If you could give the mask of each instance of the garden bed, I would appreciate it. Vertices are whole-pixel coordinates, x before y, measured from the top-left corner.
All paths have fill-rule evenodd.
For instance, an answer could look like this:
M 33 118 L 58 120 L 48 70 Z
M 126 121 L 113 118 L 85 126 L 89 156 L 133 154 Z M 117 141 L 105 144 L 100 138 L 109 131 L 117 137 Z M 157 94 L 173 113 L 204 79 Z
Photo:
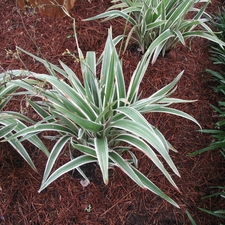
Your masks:
M 83 225 L 96 224 L 113 225 L 142 225 L 146 224 L 165 225 L 175 224 L 177 225 L 190 224 L 186 211 L 190 213 L 198 225 L 215 224 L 221 224 L 221 220 L 200 211 L 198 207 L 214 210 L 224 208 L 224 202 L 216 198 L 212 199 L 200 199 L 206 195 L 212 193 L 210 186 L 224 186 L 224 160 L 216 150 L 192 157 L 188 157 L 187 154 L 207 146 L 211 143 L 212 139 L 209 135 L 198 132 L 198 126 L 192 122 L 176 116 L 161 114 L 148 114 L 147 119 L 162 132 L 171 144 L 177 149 L 178 153 L 170 153 L 182 177 L 173 177 L 179 188 L 179 192 L 172 187 L 167 180 L 147 158 L 143 153 L 137 153 L 139 161 L 139 169 L 161 188 L 168 195 L 178 203 L 180 209 L 176 208 L 152 193 L 140 188 L 118 169 L 110 170 L 109 184 L 107 186 L 103 183 L 100 168 L 96 165 L 84 168 L 91 182 L 87 187 L 83 188 L 80 182 L 82 178 L 78 175 L 66 174 L 51 184 L 44 192 L 38 193 L 46 161 L 46 157 L 40 151 L 34 151 L 33 146 L 26 144 L 39 173 L 34 172 L 8 143 L 0 143 L 0 224 L 30 224 L 34 225 L 51 224 L 69 225 L 76 224 Z M 56 19 L 38 15 L 34 9 L 19 11 L 14 1 L 0 0 L 0 6 L 1 10 L 0 15 L 1 20 L 0 53 L 0 72 L 27 67 L 31 71 L 42 73 L 46 72 L 43 66 L 28 56 L 21 54 L 22 64 L 15 55 L 15 47 L 19 46 L 27 51 L 45 58 L 52 63 L 58 64 L 59 58 L 79 75 L 79 66 L 72 57 L 62 54 L 67 50 L 77 55 L 77 49 L 73 34 L 72 19 L 65 17 Z M 192 103 L 180 104 L 178 108 L 195 117 L 204 129 L 212 129 L 218 119 L 210 104 L 216 105 L 220 97 L 213 92 L 214 83 L 210 80 L 211 76 L 205 72 L 205 69 L 218 70 L 218 66 L 214 65 L 209 58 L 209 52 L 208 41 L 198 38 L 193 38 L 187 42 L 186 46 L 178 45 L 164 57 L 159 57 L 154 65 L 150 65 L 141 85 L 142 97 L 146 97 L 155 92 L 173 80 L 181 71 L 185 70 L 174 96 L 183 99 L 198 100 Z M 94 0 L 90 2 L 86 0 L 77 0 L 71 14 L 76 20 L 76 26 L 80 48 L 84 51 L 96 51 L 98 58 L 103 50 L 108 32 L 108 28 L 112 26 L 114 36 L 122 34 L 124 27 L 124 21 L 119 19 L 104 23 L 97 21 L 84 22 L 83 19 L 93 16 L 105 11 L 111 4 L 109 0 L 105 1 Z M 130 44 L 126 52 L 122 55 L 125 78 L 127 84 L 141 56 L 135 44 Z M 14 97 L 6 109 L 19 111 L 20 107 L 25 108 L 23 100 Z M 213 0 L 211 5 L 206 10 L 210 13 L 216 13 L 222 2 Z M 61 165 L 68 157 L 65 152 L 56 164 Z M 30 109 L 25 113 L 35 119 L 36 115 Z M 53 143 L 46 140 L 45 144 L 51 149 Z

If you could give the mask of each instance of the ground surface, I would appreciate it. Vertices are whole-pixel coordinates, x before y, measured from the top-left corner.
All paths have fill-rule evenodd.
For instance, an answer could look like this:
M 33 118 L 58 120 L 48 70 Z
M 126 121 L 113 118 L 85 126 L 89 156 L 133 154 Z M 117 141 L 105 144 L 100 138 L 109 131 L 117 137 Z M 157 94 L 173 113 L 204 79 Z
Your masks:
M 173 176 L 180 190 L 180 193 L 175 190 L 143 154 L 138 153 L 140 169 L 145 174 L 180 205 L 180 209 L 175 208 L 152 193 L 141 189 L 117 169 L 111 171 L 109 184 L 105 186 L 101 178 L 101 174 L 98 166 L 84 168 L 92 183 L 84 189 L 80 183 L 81 178 L 75 173 L 73 177 L 69 174 L 65 175 L 49 186 L 45 192 L 38 194 L 46 159 L 44 155 L 34 150 L 32 146 L 27 145 L 39 173 L 32 171 L 11 146 L 5 143 L 0 145 L 0 224 L 25 225 L 70 225 L 74 224 L 83 225 L 148 225 L 175 225 L 191 224 L 184 211 L 189 211 L 199 225 L 217 225 L 222 221 L 199 211 L 198 207 L 214 210 L 224 208 L 224 203 L 218 198 L 202 200 L 202 197 L 212 192 L 210 186 L 224 185 L 224 162 L 218 151 L 210 152 L 191 158 L 186 154 L 207 146 L 211 141 L 210 136 L 199 133 L 196 125 L 189 121 L 178 117 L 159 114 L 150 114 L 147 119 L 156 126 L 177 149 L 179 153 L 170 153 L 182 177 L 180 178 Z M 205 73 L 205 69 L 218 69 L 209 59 L 207 41 L 200 39 L 194 39 L 185 47 L 179 45 L 164 57 L 160 57 L 154 65 L 150 65 L 141 86 L 142 96 L 148 96 L 174 79 L 179 72 L 186 70 L 178 86 L 175 96 L 184 99 L 194 99 L 198 101 L 192 103 L 175 106 L 195 117 L 204 129 L 213 128 L 213 123 L 218 119 L 209 104 L 216 105 L 219 98 L 213 91 L 213 84 L 209 75 Z M 72 21 L 68 18 L 53 19 L 35 13 L 31 10 L 19 14 L 14 1 L 0 0 L 0 70 L 15 69 L 26 67 L 13 55 L 16 45 L 35 54 L 39 54 L 36 47 L 39 47 L 43 57 L 53 63 L 57 64 L 59 58 L 75 71 L 79 68 L 70 56 L 61 56 L 66 49 L 76 54 L 77 50 L 73 36 Z M 83 22 L 82 19 L 95 15 L 104 11 L 110 6 L 110 1 L 92 0 L 90 4 L 87 0 L 77 0 L 75 7 L 71 11 L 71 15 L 76 18 L 76 24 L 80 47 L 84 51 L 95 50 L 99 56 L 103 49 L 107 35 L 107 30 L 112 24 L 114 36 L 122 34 L 124 24 L 122 20 L 117 20 L 101 24 L 99 21 Z M 141 57 L 137 52 L 135 46 L 131 45 L 123 56 L 123 65 L 126 82 L 129 82 L 132 73 Z M 45 72 L 42 66 L 29 57 L 22 55 L 23 63 L 31 70 L 37 72 Z M 6 109 L 19 111 L 22 99 L 14 99 Z M 214 1 L 208 8 L 208 12 L 215 13 L 222 1 Z M 50 148 L 52 143 L 45 142 Z M 31 111 L 26 112 L 34 117 Z

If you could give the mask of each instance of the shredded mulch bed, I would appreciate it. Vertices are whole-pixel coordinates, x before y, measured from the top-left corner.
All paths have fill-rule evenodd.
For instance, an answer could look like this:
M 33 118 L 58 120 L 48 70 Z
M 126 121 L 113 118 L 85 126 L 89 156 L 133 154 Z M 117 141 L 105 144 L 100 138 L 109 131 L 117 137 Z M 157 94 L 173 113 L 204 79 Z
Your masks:
M 199 127 L 191 121 L 171 115 L 159 114 L 150 114 L 146 116 L 150 122 L 158 128 L 178 151 L 178 153 L 170 152 L 182 178 L 172 176 L 179 188 L 179 192 L 174 189 L 165 178 L 143 154 L 134 149 L 139 159 L 139 169 L 146 175 L 167 194 L 179 204 L 180 209 L 176 208 L 149 191 L 142 190 L 118 169 L 110 170 L 110 181 L 106 187 L 103 183 L 98 165 L 90 165 L 83 168 L 92 183 L 84 188 L 80 183 L 82 178 L 76 172 L 64 175 L 54 182 L 42 193 L 38 193 L 47 159 L 41 152 L 29 144 L 25 144 L 31 155 L 39 173 L 34 172 L 23 160 L 17 152 L 7 143 L 0 143 L 0 224 L 25 225 L 29 224 L 36 225 L 129 225 L 175 225 L 191 224 L 185 212 L 187 209 L 199 225 L 214 225 L 222 223 L 222 220 L 201 212 L 198 207 L 214 210 L 225 208 L 225 203 L 220 198 L 202 199 L 202 197 L 215 192 L 210 186 L 224 186 L 225 165 L 224 160 L 218 150 L 213 151 L 192 157 L 188 157 L 187 154 L 210 145 L 212 140 L 211 136 L 199 132 Z M 16 56 L 15 47 L 19 46 L 27 51 L 45 58 L 52 63 L 57 64 L 59 59 L 65 63 L 79 75 L 79 64 L 70 56 L 62 54 L 67 50 L 77 55 L 77 50 L 73 34 L 72 20 L 68 17 L 58 18 L 52 18 L 40 15 L 33 10 L 18 10 L 15 1 L 0 0 L 0 72 L 13 69 L 26 68 L 39 73 L 46 73 L 44 67 L 30 57 L 24 54 L 20 54 L 23 64 Z M 209 60 L 209 41 L 197 38 L 188 41 L 186 46 L 178 45 L 164 57 L 159 57 L 154 65 L 150 65 L 141 85 L 142 96 L 145 98 L 170 82 L 183 70 L 186 70 L 173 97 L 197 101 L 192 103 L 184 104 L 175 107 L 184 111 L 195 117 L 204 129 L 212 129 L 219 118 L 209 104 L 216 105 L 221 97 L 214 93 L 213 88 L 215 84 L 204 69 L 220 70 Z M 81 20 L 105 11 L 111 5 L 110 0 L 101 1 L 97 0 L 78 0 L 70 13 L 76 20 L 76 26 L 80 47 L 84 53 L 88 51 L 96 51 L 98 58 L 103 50 L 107 36 L 107 29 L 112 25 L 114 37 L 124 32 L 124 20 L 118 19 L 104 23 L 97 21 L 85 22 Z M 131 43 L 126 52 L 122 54 L 125 79 L 127 84 L 141 56 L 138 52 L 136 44 Z M 23 99 L 14 98 L 7 107 L 7 110 L 19 111 L 23 104 Z M 206 12 L 216 13 L 222 1 L 213 0 Z M 68 153 L 66 149 L 58 161 L 59 166 L 68 159 Z M 25 114 L 34 118 L 36 116 L 28 109 Z M 46 145 L 51 149 L 53 143 L 46 141 Z

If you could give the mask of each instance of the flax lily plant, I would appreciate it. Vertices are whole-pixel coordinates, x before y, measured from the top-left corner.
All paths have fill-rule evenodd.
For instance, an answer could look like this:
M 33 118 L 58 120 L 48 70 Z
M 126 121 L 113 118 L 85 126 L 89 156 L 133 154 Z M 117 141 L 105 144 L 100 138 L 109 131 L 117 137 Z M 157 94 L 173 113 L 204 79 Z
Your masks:
M 224 46 L 224 42 L 220 41 L 210 28 L 206 23 L 210 17 L 209 15 L 205 13 L 205 10 L 210 1 L 208 0 L 112 0 L 113 5 L 105 12 L 96 16 L 84 20 L 85 21 L 104 18 L 105 21 L 120 17 L 124 18 L 131 27 L 129 31 L 125 45 L 125 49 L 126 49 L 131 38 L 139 45 L 139 50 L 143 53 L 148 50 L 152 57 L 152 63 L 154 63 L 161 52 L 164 57 L 164 54 L 179 43 L 185 44 L 185 40 L 192 37 L 201 37 L 220 44 L 222 46 Z M 205 5 L 199 8 L 195 7 L 195 5 L 200 2 Z
M 35 124 L 35 122 L 27 117 L 20 113 L 9 111 L 5 111 L 4 108 L 11 99 L 12 97 L 11 93 L 12 94 L 19 88 L 13 84 L 7 84 L 7 77 L 6 80 L 3 74 L 1 74 L 0 89 L 0 139 L 9 138 L 16 132 L 17 132 L 26 128 L 28 127 L 22 122 L 27 122 L 31 124 Z M 17 138 L 15 138 L 8 141 L 17 151 L 32 168 L 36 171 L 38 171 L 37 170 L 33 162 L 28 153 L 22 144 L 22 140 L 21 138 L 19 142 Z M 42 150 L 46 156 L 49 156 L 49 152 L 48 150 L 40 139 L 34 134 L 31 136 L 26 138 L 30 143 L 34 144 L 37 148 Z
M 137 169 L 137 159 L 131 148 L 138 149 L 146 155 L 166 177 L 173 186 L 178 189 L 171 176 L 157 156 L 161 156 L 176 175 L 180 175 L 169 154 L 170 149 L 175 150 L 168 142 L 160 131 L 146 120 L 142 114 L 160 112 L 178 115 L 199 124 L 193 117 L 181 111 L 168 107 L 173 103 L 182 103 L 191 101 L 172 98 L 168 97 L 175 91 L 177 83 L 182 75 L 182 71 L 172 82 L 149 97 L 142 99 L 138 99 L 140 85 L 151 58 L 146 54 L 138 64 L 134 72 L 127 91 L 125 88 L 124 77 L 121 64 L 112 39 L 112 33 L 110 29 L 103 54 L 97 62 L 95 52 L 87 52 L 85 58 L 79 48 L 79 57 L 83 78 L 83 84 L 73 71 L 60 61 L 61 66 L 63 69 L 21 49 L 20 50 L 46 66 L 49 74 L 40 74 L 28 71 L 16 70 L 1 74 L 1 80 L 7 80 L 4 88 L 23 89 L 23 91 L 17 91 L 15 95 L 25 95 L 29 104 L 39 115 L 42 119 L 38 122 L 28 127 L 19 127 L 20 123 L 15 123 L 14 129 L 17 133 L 5 137 L 5 141 L 15 141 L 26 140 L 44 131 L 54 131 L 59 133 L 51 139 L 56 141 L 47 161 L 40 190 L 41 191 L 58 178 L 69 171 L 76 169 L 84 175 L 80 167 L 85 164 L 97 162 L 101 170 L 104 183 L 107 184 L 109 179 L 108 174 L 109 167 L 117 166 L 128 176 L 141 187 L 149 190 L 160 196 L 172 204 L 179 207 L 171 198 L 166 195 L 148 178 Z M 60 152 L 67 150 L 75 149 L 83 154 L 75 158 L 71 157 L 69 161 L 54 171 L 52 171 Z M 130 157 L 125 158 L 123 152 L 129 151 Z M 101 64 L 101 71 L 98 75 L 96 68 Z

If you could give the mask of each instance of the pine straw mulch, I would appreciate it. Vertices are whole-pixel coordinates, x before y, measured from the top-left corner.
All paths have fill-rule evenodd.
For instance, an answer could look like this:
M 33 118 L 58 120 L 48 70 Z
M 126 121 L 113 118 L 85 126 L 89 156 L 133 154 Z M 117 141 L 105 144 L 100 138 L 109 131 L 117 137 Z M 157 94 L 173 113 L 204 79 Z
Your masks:
M 10 145 L 6 143 L 0 143 L 0 224 L 29 225 L 70 225 L 74 224 L 85 225 L 122 225 L 142 225 L 147 224 L 158 225 L 177 225 L 190 224 L 185 211 L 189 211 L 199 225 L 221 224 L 221 220 L 200 211 L 198 207 L 206 208 L 211 210 L 224 209 L 224 202 L 220 198 L 204 199 L 200 198 L 213 192 L 210 186 L 224 186 L 224 160 L 218 151 L 209 152 L 189 158 L 187 154 L 209 145 L 212 140 L 210 136 L 196 131 L 200 128 L 190 121 L 170 115 L 160 114 L 151 114 L 146 116 L 153 125 L 157 126 L 178 151 L 178 153 L 170 153 L 182 177 L 173 177 L 181 192 L 177 192 L 165 178 L 143 154 L 134 149 L 139 159 L 139 169 L 179 204 L 180 209 L 175 208 L 149 191 L 143 190 L 135 184 L 118 169 L 110 170 L 110 181 L 106 187 L 102 181 L 100 170 L 96 165 L 83 167 L 92 183 L 84 189 L 80 183 L 81 178 L 77 173 L 64 175 L 52 184 L 43 193 L 38 193 L 45 164 L 46 158 L 43 154 L 28 144 L 26 145 L 38 169 L 37 174 L 27 165 Z M 57 64 L 59 58 L 79 74 L 79 65 L 69 56 L 62 56 L 63 52 L 67 49 L 76 54 L 77 52 L 75 42 L 72 37 L 73 31 L 71 19 L 66 17 L 58 19 L 48 18 L 32 12 L 18 11 L 14 1 L 0 0 L 1 31 L 0 40 L 0 67 L 1 71 L 26 67 L 34 72 L 45 72 L 43 66 L 24 54 L 20 55 L 25 65 L 15 58 L 15 45 L 35 54 L 39 54 L 36 47 L 41 49 L 42 56 L 51 62 Z M 218 118 L 211 108 L 210 104 L 216 105 L 219 99 L 213 90 L 214 83 L 210 80 L 210 75 L 205 72 L 206 68 L 216 70 L 220 69 L 209 60 L 208 44 L 206 40 L 195 38 L 188 42 L 186 47 L 179 45 L 164 57 L 160 57 L 154 65 L 150 65 L 141 85 L 142 96 L 148 96 L 174 79 L 179 72 L 186 70 L 173 96 L 185 99 L 196 99 L 193 103 L 183 104 L 174 107 L 181 109 L 195 117 L 204 129 L 212 129 Z M 94 0 L 90 2 L 78 0 L 71 11 L 71 15 L 76 18 L 76 24 L 80 47 L 84 51 L 95 50 L 98 56 L 102 53 L 107 35 L 107 30 L 112 24 L 114 36 L 121 34 L 123 30 L 124 22 L 120 19 L 105 23 L 99 21 L 83 22 L 82 19 L 98 14 L 106 10 L 111 4 L 109 0 L 104 1 Z M 123 55 L 123 65 L 126 83 L 128 83 L 132 73 L 141 57 L 136 50 L 136 46 L 131 44 L 128 49 Z M 16 97 L 6 109 L 19 111 L 24 101 Z M 215 13 L 223 1 L 214 1 L 208 8 L 208 12 Z M 60 165 L 68 159 L 68 153 L 66 150 L 56 164 Z M 28 108 L 26 114 L 35 118 L 35 114 Z M 50 150 L 53 144 L 45 141 Z

